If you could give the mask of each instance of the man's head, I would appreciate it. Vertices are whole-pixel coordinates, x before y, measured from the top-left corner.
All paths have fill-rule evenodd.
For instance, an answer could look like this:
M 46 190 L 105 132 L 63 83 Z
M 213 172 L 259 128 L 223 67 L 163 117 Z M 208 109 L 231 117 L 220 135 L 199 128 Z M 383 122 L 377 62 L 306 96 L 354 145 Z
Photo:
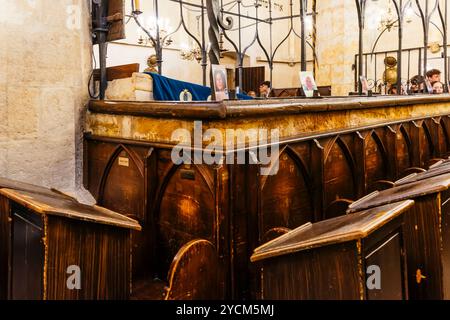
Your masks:
M 410 90 L 412 91 L 410 92 L 416 93 L 423 90 L 425 81 L 424 77 L 420 75 L 417 75 L 410 79 L 411 86 Z
M 440 76 L 441 76 L 441 72 L 440 71 L 436 69 L 431 69 L 433 70 L 429 70 L 426 74 L 427 77 L 431 83 L 441 81 Z
M 271 85 L 270 81 L 266 81 L 262 83 L 261 84 L 259 88 L 260 95 L 267 95 L 269 93 Z

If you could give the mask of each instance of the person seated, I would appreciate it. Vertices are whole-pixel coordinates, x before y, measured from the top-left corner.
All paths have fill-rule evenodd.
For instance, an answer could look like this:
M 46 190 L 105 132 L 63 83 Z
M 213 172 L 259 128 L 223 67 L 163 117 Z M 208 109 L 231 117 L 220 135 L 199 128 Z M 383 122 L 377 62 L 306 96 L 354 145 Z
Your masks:
M 444 92 L 444 87 L 442 82 L 438 81 L 437 81 L 433 83 L 432 84 L 433 90 L 433 94 L 443 94 Z
M 258 97 L 256 95 L 256 92 L 254 91 L 250 91 L 246 94 L 249 96 L 254 98 Z
M 436 69 L 431 69 L 433 70 L 429 70 L 426 74 L 427 79 L 431 82 L 429 83 L 440 82 L 441 80 L 441 71 Z
M 416 75 L 410 79 L 410 92 L 414 94 L 417 93 L 423 92 L 424 88 L 425 80 L 423 76 L 419 75 Z
M 266 98 L 266 99 L 270 97 L 271 91 L 271 82 L 269 81 L 265 81 L 260 85 L 259 90 L 261 99 L 262 98 Z
M 391 85 L 388 91 L 388 94 L 391 95 L 396 95 L 398 94 L 397 85 L 393 84 L 394 85 Z

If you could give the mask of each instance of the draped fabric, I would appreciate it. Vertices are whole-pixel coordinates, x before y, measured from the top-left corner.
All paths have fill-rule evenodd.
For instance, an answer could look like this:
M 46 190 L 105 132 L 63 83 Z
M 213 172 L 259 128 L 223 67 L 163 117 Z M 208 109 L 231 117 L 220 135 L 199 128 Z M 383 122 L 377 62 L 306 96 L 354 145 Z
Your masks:
M 192 83 L 177 80 L 166 77 L 160 75 L 155 73 L 151 73 L 147 72 L 153 79 L 153 95 L 155 100 L 160 101 L 179 101 L 181 92 L 187 89 L 192 95 L 193 101 L 206 101 L 211 94 L 211 88 L 209 87 L 199 85 Z M 246 95 L 238 94 L 237 97 L 241 100 L 251 100 L 252 98 Z

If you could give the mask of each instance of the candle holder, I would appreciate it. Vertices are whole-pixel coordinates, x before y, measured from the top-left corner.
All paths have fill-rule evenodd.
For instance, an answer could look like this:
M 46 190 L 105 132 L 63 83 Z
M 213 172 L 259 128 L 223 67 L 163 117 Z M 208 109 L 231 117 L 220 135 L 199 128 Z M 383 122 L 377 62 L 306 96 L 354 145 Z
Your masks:
M 140 1 L 138 0 L 132 0 L 132 11 L 133 15 L 136 15 L 137 16 L 142 14 L 143 13 L 140 9 Z

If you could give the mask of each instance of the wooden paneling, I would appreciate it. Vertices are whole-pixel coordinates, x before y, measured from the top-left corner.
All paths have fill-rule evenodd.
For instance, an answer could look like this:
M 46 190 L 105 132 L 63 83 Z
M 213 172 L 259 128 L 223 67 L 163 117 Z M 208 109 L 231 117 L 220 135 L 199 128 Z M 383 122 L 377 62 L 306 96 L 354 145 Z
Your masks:
M 407 252 L 410 253 L 407 257 L 408 273 L 408 280 L 410 292 L 410 298 L 414 300 L 423 299 L 429 299 L 434 300 L 443 298 L 442 268 L 441 263 L 440 252 L 436 252 L 441 246 L 439 221 L 441 217 L 436 213 L 440 212 L 440 202 L 437 194 L 415 200 L 415 207 L 409 214 L 405 215 L 405 243 Z M 426 277 L 419 284 L 416 278 L 419 270 L 422 275 Z
M 44 292 L 43 283 L 44 277 L 42 271 L 44 268 L 44 244 L 42 240 L 43 228 L 43 222 L 41 218 L 30 213 L 26 210 L 17 206 L 13 206 L 12 219 L 12 237 L 11 278 L 10 276 L 11 284 L 10 300 L 38 300 L 42 298 Z
M 128 65 L 123 65 L 110 67 L 106 68 L 107 77 L 107 81 L 112 81 L 118 79 L 131 78 L 133 73 L 139 72 L 140 65 L 138 64 L 126 64 Z M 93 78 L 94 76 L 94 81 L 100 81 L 100 69 L 95 69 L 94 71 Z
M 8 297 L 8 277 L 10 256 L 11 236 L 10 209 L 10 205 L 8 199 L 0 195 L 0 213 L 0 233 L 2 241 L 0 241 L 0 299 L 5 301 Z
M 50 217 L 48 221 L 48 246 L 47 299 L 81 300 L 116 299 L 122 300 L 128 299 L 130 294 L 129 290 L 131 282 L 130 258 L 131 252 L 128 230 L 112 229 L 107 226 L 98 226 L 77 222 L 68 223 L 65 218 Z M 67 279 L 67 268 L 72 265 L 80 266 L 81 273 L 81 290 L 69 290 L 66 285 Z
M 333 300 L 360 300 L 359 286 L 361 281 L 357 275 L 357 269 L 358 263 L 357 258 L 354 252 L 355 243 L 346 243 L 320 249 L 295 255 L 283 257 L 269 261 L 267 267 L 264 268 L 262 280 L 264 289 L 260 298 L 270 300 L 305 300 L 310 299 Z M 340 270 L 346 270 L 344 273 Z
M 348 204 L 378 188 L 390 186 L 412 168 L 427 167 L 430 160 L 443 157 L 449 152 L 446 134 L 447 116 L 437 119 L 425 118 L 369 126 L 352 130 L 326 132 L 310 137 L 294 137 L 287 142 L 281 142 L 278 175 L 261 177 L 259 165 L 242 165 L 174 167 L 170 155 L 172 146 L 154 143 L 86 136 L 86 186 L 98 199 L 103 192 L 102 204 L 128 200 L 112 190 L 133 190 L 144 186 L 146 191 L 141 201 L 145 207 L 144 227 L 143 234 L 150 234 L 147 242 L 137 239 L 133 244 L 142 246 L 146 261 L 132 267 L 165 275 L 174 256 L 186 242 L 196 238 L 210 241 L 215 246 L 224 269 L 221 285 L 228 298 L 251 298 L 257 290 L 260 273 L 249 261 L 250 253 L 276 228 L 294 229 L 308 220 L 314 222 L 345 214 Z M 107 168 L 116 150 L 128 150 L 145 168 L 143 176 L 139 170 L 139 165 L 135 165 L 130 179 L 121 179 L 122 175 Z M 101 180 L 111 184 L 109 195 L 104 193 Z M 161 256 L 156 252 L 157 243 L 167 249 Z M 131 214 L 139 216 L 142 212 L 130 205 Z M 134 200 L 141 193 L 135 191 Z M 142 176 L 145 181 L 137 182 Z

